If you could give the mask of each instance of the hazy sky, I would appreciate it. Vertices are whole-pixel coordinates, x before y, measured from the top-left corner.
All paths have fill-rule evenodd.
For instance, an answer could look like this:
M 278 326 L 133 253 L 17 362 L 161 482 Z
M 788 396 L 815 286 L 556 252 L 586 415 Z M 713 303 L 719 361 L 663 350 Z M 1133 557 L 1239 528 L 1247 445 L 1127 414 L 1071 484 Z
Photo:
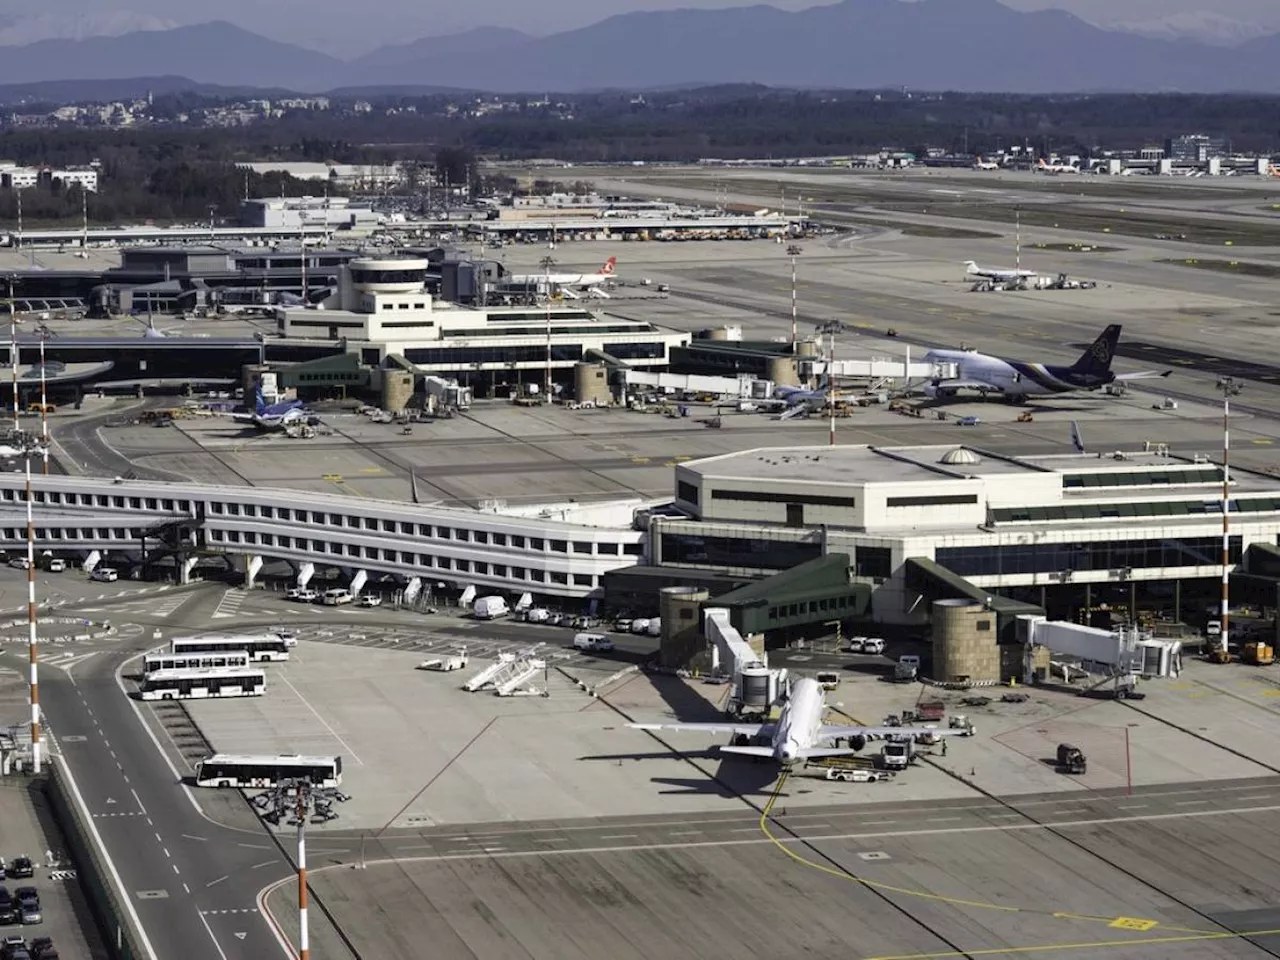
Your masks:
M 473 0 L 463 3 L 452 0 L 291 0 L 221 0 L 213 5 L 200 0 L 46 0 L 35 6 L 27 0 L 0 0 L 0 18 L 9 21 L 41 21 L 28 27 L 63 34 L 101 32 L 90 27 L 105 22 L 113 34 L 129 27 L 132 20 L 138 29 L 223 18 L 269 36 L 319 48 L 340 56 L 361 53 L 381 43 L 405 42 L 420 36 L 450 34 L 481 25 L 504 25 L 532 33 L 543 34 L 583 26 L 616 13 L 640 9 L 705 8 L 747 5 L 743 0 Z M 1280 30 L 1280 0 L 1003 0 L 1008 6 L 1025 10 L 1059 6 L 1096 23 L 1151 20 L 1181 13 L 1211 11 L 1214 15 L 1247 21 Z M 772 6 L 793 10 L 815 5 L 814 0 L 772 0 Z

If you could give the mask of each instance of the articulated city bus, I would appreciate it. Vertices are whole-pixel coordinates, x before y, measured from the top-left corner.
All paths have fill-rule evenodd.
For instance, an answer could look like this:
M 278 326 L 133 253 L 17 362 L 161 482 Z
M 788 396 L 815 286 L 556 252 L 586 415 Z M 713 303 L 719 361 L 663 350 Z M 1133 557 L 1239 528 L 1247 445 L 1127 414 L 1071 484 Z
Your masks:
M 256 696 L 265 693 L 265 674 L 261 668 L 242 668 L 236 669 L 222 668 L 159 670 L 144 676 L 140 691 L 141 700 L 187 699 L 217 697 Z
M 220 652 L 192 652 L 176 653 L 161 651 L 145 654 L 143 669 L 144 676 L 162 670 L 203 669 L 246 669 L 250 663 L 250 654 L 243 649 Z
M 261 755 L 240 755 L 216 754 L 195 764 L 195 781 L 197 786 L 237 788 L 269 788 L 283 780 L 308 779 L 313 786 L 335 788 L 341 784 L 342 776 L 341 756 Z
M 253 661 L 281 661 L 289 659 L 291 647 L 297 642 L 277 633 L 235 636 L 202 636 L 174 638 L 169 645 L 172 654 L 203 653 L 221 653 L 240 650 L 247 651 Z

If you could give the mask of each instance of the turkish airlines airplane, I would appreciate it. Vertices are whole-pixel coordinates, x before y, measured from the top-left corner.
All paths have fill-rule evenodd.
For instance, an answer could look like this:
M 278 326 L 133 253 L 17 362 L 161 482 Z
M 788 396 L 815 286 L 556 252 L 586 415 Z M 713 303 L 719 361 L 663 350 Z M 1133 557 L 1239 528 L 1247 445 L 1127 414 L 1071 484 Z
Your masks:
M 539 285 L 548 283 L 564 288 L 587 290 L 602 285 L 615 275 L 617 258 L 611 256 L 596 273 L 586 274 L 561 274 L 557 273 L 543 274 L 512 275 L 509 279 L 512 284 Z

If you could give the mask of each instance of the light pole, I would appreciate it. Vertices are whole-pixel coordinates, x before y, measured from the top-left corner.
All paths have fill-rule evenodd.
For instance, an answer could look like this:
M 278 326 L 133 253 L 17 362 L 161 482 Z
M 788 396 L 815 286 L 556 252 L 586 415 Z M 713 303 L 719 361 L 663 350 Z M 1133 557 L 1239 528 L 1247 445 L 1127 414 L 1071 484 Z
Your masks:
M 1239 395 L 1244 386 L 1228 376 L 1219 378 L 1216 386 L 1223 394 L 1223 412 L 1222 487 L 1221 500 L 1222 522 L 1220 632 L 1219 646 L 1214 659 L 1225 663 L 1229 658 L 1230 536 L 1229 418 L 1230 412 L 1230 398 Z
M 797 260 L 803 249 L 795 244 L 791 244 L 787 250 L 791 264 L 791 329 L 792 352 L 794 357 L 797 351 L 798 333 L 797 279 Z
M 545 403 L 549 404 L 553 402 L 552 387 L 552 325 L 550 269 L 556 262 L 551 256 L 546 256 L 541 259 L 540 264 L 544 271 L 544 275 L 546 306 L 546 347 L 545 370 Z
M 276 782 L 272 788 L 254 798 L 253 803 L 262 812 L 263 819 L 273 826 L 278 826 L 285 819 L 297 828 L 297 848 L 296 861 L 298 876 L 299 942 L 298 960 L 309 960 L 309 933 L 307 895 L 305 829 L 309 815 L 315 822 L 326 822 L 339 816 L 332 810 L 333 800 L 347 800 L 345 795 L 334 789 L 314 786 L 309 778 L 286 778 Z
M 46 370 L 45 342 L 52 333 L 47 326 L 42 324 L 39 330 L 39 350 L 41 397 L 41 422 L 42 474 L 47 476 L 49 472 L 49 436 L 47 416 L 48 412 Z
M 18 369 L 19 365 L 19 354 L 17 336 L 17 326 L 16 305 L 14 299 L 14 279 L 11 274 L 7 279 L 7 285 L 11 340 L 10 351 L 13 399 L 12 405 L 13 421 L 13 431 L 17 434 L 21 433 L 20 416 L 19 379 Z

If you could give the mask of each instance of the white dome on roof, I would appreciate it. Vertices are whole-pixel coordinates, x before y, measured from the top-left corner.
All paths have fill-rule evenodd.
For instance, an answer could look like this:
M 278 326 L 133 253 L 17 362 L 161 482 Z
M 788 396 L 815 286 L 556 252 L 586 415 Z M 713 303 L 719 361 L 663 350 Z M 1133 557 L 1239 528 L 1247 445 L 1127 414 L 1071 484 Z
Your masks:
M 939 462 L 948 465 L 972 465 L 980 463 L 981 459 L 976 453 L 969 449 L 964 447 L 957 447 L 947 452 L 940 458 Z

